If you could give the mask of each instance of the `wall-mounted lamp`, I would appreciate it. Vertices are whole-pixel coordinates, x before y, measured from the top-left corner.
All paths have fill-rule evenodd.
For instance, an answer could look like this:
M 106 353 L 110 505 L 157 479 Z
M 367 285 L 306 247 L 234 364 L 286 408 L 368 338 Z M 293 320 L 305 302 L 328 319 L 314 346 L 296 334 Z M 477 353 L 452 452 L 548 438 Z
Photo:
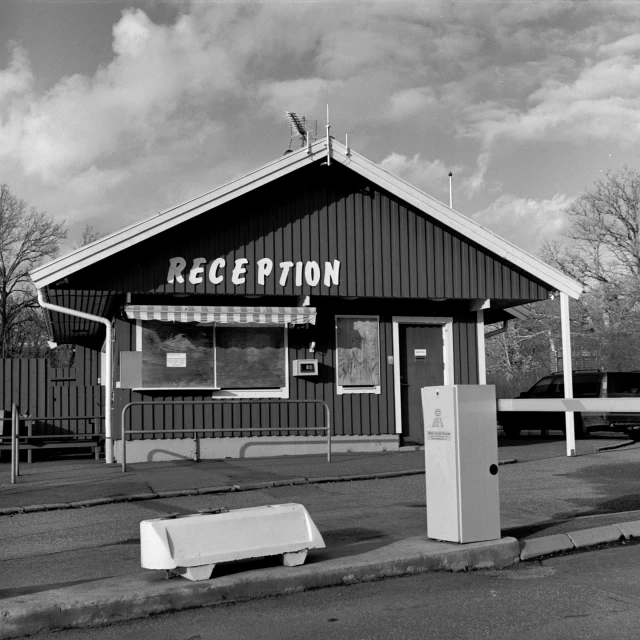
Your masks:
M 54 349 L 57 348 L 58 344 L 56 342 L 52 341 L 47 341 L 47 344 L 50 349 Z
M 311 353 L 314 353 L 315 351 L 316 343 L 315 341 L 311 341 L 309 345 L 308 351 Z

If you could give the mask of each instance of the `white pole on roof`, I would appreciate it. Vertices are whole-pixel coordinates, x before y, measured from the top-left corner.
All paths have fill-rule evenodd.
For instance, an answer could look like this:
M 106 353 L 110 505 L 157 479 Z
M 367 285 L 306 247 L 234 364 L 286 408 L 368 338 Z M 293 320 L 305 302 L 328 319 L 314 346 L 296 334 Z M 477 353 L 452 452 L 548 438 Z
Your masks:
M 571 351 L 570 321 L 569 314 L 569 299 L 566 293 L 560 292 L 561 318 L 561 326 L 563 357 L 564 398 L 573 398 L 572 362 Z M 565 427 L 567 456 L 571 457 L 576 455 L 574 412 L 565 412 Z
M 327 165 L 330 165 L 330 131 L 329 110 L 329 106 L 327 103 L 326 122 L 327 120 L 326 129 L 326 137 L 327 157 Z
M 452 172 L 449 172 L 448 176 L 449 176 L 450 197 L 450 205 L 449 205 L 451 209 L 453 208 L 452 199 Z

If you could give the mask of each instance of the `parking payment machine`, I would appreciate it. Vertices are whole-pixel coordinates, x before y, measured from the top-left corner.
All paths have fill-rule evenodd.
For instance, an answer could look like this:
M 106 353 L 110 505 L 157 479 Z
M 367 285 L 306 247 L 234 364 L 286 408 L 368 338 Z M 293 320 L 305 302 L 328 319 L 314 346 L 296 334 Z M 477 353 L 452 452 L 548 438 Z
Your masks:
M 453 385 L 422 388 L 422 398 L 425 438 L 425 460 L 427 523 L 427 535 L 433 539 L 463 543 L 500 539 L 497 433 L 495 387 L 491 385 Z

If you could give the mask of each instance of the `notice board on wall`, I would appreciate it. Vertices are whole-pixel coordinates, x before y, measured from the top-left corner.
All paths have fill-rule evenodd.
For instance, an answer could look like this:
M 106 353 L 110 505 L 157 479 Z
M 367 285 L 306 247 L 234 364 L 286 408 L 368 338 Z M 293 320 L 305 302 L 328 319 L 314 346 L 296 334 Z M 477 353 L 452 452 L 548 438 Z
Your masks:
M 376 386 L 380 384 L 380 359 L 379 336 L 379 323 L 377 318 L 357 317 L 337 317 L 337 381 L 340 386 Z

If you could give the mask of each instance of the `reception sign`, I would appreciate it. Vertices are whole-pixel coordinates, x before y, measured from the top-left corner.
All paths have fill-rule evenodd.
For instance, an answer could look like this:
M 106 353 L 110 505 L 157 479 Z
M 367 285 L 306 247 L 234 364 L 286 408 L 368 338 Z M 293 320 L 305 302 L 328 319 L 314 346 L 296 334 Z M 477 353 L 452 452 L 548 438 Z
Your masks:
M 226 278 L 234 285 L 244 285 L 247 271 L 253 267 L 247 258 L 240 258 L 229 264 L 224 258 L 218 258 L 210 262 L 206 257 L 197 257 L 192 260 L 191 266 L 187 269 L 187 260 L 182 257 L 170 257 L 167 281 L 170 285 L 176 282 L 181 284 L 185 282 L 185 277 L 193 285 L 201 284 L 206 277 L 213 285 L 221 284 Z M 280 262 L 275 269 L 272 259 L 263 258 L 256 261 L 257 273 L 257 282 L 259 286 L 265 286 L 267 278 L 276 278 L 280 286 L 284 287 L 292 279 L 295 287 L 301 287 L 305 284 L 312 287 L 319 285 L 321 281 L 328 287 L 339 284 L 340 268 L 340 261 L 336 259 L 332 262 L 326 261 L 323 268 L 315 261 Z

